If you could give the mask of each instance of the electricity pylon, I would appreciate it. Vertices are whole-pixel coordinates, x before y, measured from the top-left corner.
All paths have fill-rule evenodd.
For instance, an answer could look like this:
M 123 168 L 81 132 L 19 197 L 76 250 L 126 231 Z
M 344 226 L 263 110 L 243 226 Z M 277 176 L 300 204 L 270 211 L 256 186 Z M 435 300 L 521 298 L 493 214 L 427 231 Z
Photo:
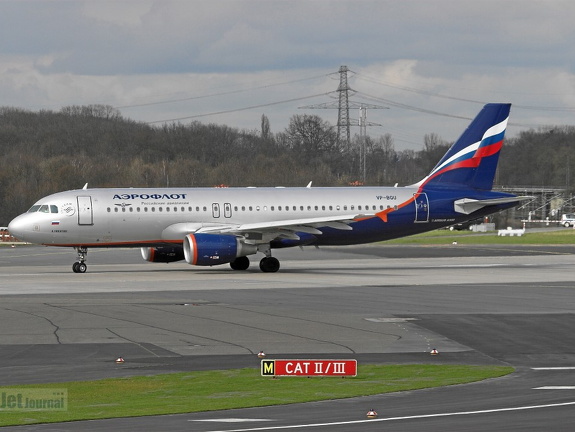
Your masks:
M 351 71 L 344 65 L 339 67 L 340 80 L 339 85 L 336 91 L 338 94 L 338 101 L 298 107 L 302 109 L 338 109 L 338 118 L 337 122 L 338 134 L 338 139 L 340 143 L 350 144 L 351 139 L 350 126 L 360 126 L 360 157 L 359 166 L 364 182 L 366 177 L 366 141 L 367 135 L 366 130 L 366 126 L 381 126 L 380 124 L 367 122 L 367 109 L 388 109 L 388 107 L 360 102 L 350 101 L 349 96 L 357 93 L 348 85 L 347 73 Z M 359 119 L 350 119 L 349 109 L 359 109 L 360 115 Z

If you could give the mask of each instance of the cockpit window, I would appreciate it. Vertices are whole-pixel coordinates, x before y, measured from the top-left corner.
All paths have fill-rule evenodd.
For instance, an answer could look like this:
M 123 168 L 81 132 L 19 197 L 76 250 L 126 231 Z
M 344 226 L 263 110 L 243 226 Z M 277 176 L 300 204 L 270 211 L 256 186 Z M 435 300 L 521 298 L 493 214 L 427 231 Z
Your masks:
M 54 205 L 33 205 L 28 211 L 28 213 L 40 212 L 43 213 L 58 213 L 58 206 Z

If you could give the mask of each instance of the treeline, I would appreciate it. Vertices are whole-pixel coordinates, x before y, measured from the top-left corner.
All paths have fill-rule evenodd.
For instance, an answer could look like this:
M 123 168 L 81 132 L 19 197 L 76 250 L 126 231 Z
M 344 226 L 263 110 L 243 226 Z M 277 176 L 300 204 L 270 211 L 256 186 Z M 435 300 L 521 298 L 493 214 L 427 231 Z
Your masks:
M 0 156 L 2 163 L 0 174 L 0 225 L 5 225 L 15 216 L 25 211 L 40 197 L 59 191 L 80 188 L 86 183 L 91 187 L 211 187 L 219 185 L 236 186 L 304 186 L 311 180 L 315 186 L 330 186 L 354 184 L 378 185 L 411 184 L 421 179 L 438 161 L 449 145 L 434 134 L 426 135 L 420 151 L 396 151 L 390 134 L 377 139 L 367 138 L 363 144 L 356 136 L 349 145 L 338 142 L 336 128 L 316 115 L 294 115 L 285 131 L 273 134 L 266 116 L 261 117 L 261 129 L 257 131 L 239 130 L 225 126 L 198 122 L 153 126 L 123 118 L 120 112 L 110 106 L 95 105 L 66 107 L 58 112 L 48 111 L 33 112 L 12 108 L 0 108 Z M 501 185 L 529 185 L 562 187 L 573 184 L 575 164 L 571 164 L 570 142 L 575 138 L 575 128 L 557 128 L 544 131 L 528 131 L 507 143 L 501 158 L 501 167 L 497 182 Z

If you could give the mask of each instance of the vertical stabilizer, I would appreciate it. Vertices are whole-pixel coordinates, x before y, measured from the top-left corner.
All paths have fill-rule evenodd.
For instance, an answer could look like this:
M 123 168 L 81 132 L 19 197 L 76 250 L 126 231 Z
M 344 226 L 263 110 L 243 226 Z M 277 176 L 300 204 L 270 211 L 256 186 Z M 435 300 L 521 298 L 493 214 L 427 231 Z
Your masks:
M 480 190 L 491 190 L 509 116 L 511 104 L 503 104 L 494 103 L 485 105 L 461 136 L 453 145 L 430 173 L 430 174 L 417 184 L 421 189 L 430 186 L 465 187 Z

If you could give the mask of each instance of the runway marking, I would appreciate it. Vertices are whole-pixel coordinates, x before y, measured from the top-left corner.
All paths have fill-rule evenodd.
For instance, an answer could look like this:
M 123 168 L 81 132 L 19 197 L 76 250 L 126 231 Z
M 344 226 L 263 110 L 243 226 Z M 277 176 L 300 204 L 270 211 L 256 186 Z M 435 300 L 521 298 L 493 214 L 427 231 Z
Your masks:
M 274 421 L 270 419 L 261 419 L 239 418 L 222 418 L 220 419 L 213 419 L 193 420 L 189 420 L 187 421 L 202 422 L 215 422 L 232 423 L 253 422 L 263 422 Z
M 535 390 L 575 390 L 575 386 L 541 386 L 543 387 L 532 388 Z
M 392 318 L 366 318 L 364 319 L 371 322 L 386 323 L 402 323 L 412 321 L 416 321 L 419 319 L 415 318 L 398 318 L 394 317 Z
M 571 370 L 575 370 L 575 367 L 533 367 L 532 370 Z
M 431 418 L 456 416 L 467 415 L 488 414 L 493 413 L 517 411 L 546 408 L 550 408 L 575 405 L 575 402 L 567 402 L 563 403 L 527 406 L 511 408 L 505 408 L 484 410 L 456 412 L 452 413 L 441 413 L 422 415 L 372 419 L 338 422 L 307 424 L 276 426 L 242 429 L 212 431 L 215 432 L 247 432 L 273 430 L 288 429 L 297 429 L 318 427 L 347 425 L 390 421 L 409 420 Z

